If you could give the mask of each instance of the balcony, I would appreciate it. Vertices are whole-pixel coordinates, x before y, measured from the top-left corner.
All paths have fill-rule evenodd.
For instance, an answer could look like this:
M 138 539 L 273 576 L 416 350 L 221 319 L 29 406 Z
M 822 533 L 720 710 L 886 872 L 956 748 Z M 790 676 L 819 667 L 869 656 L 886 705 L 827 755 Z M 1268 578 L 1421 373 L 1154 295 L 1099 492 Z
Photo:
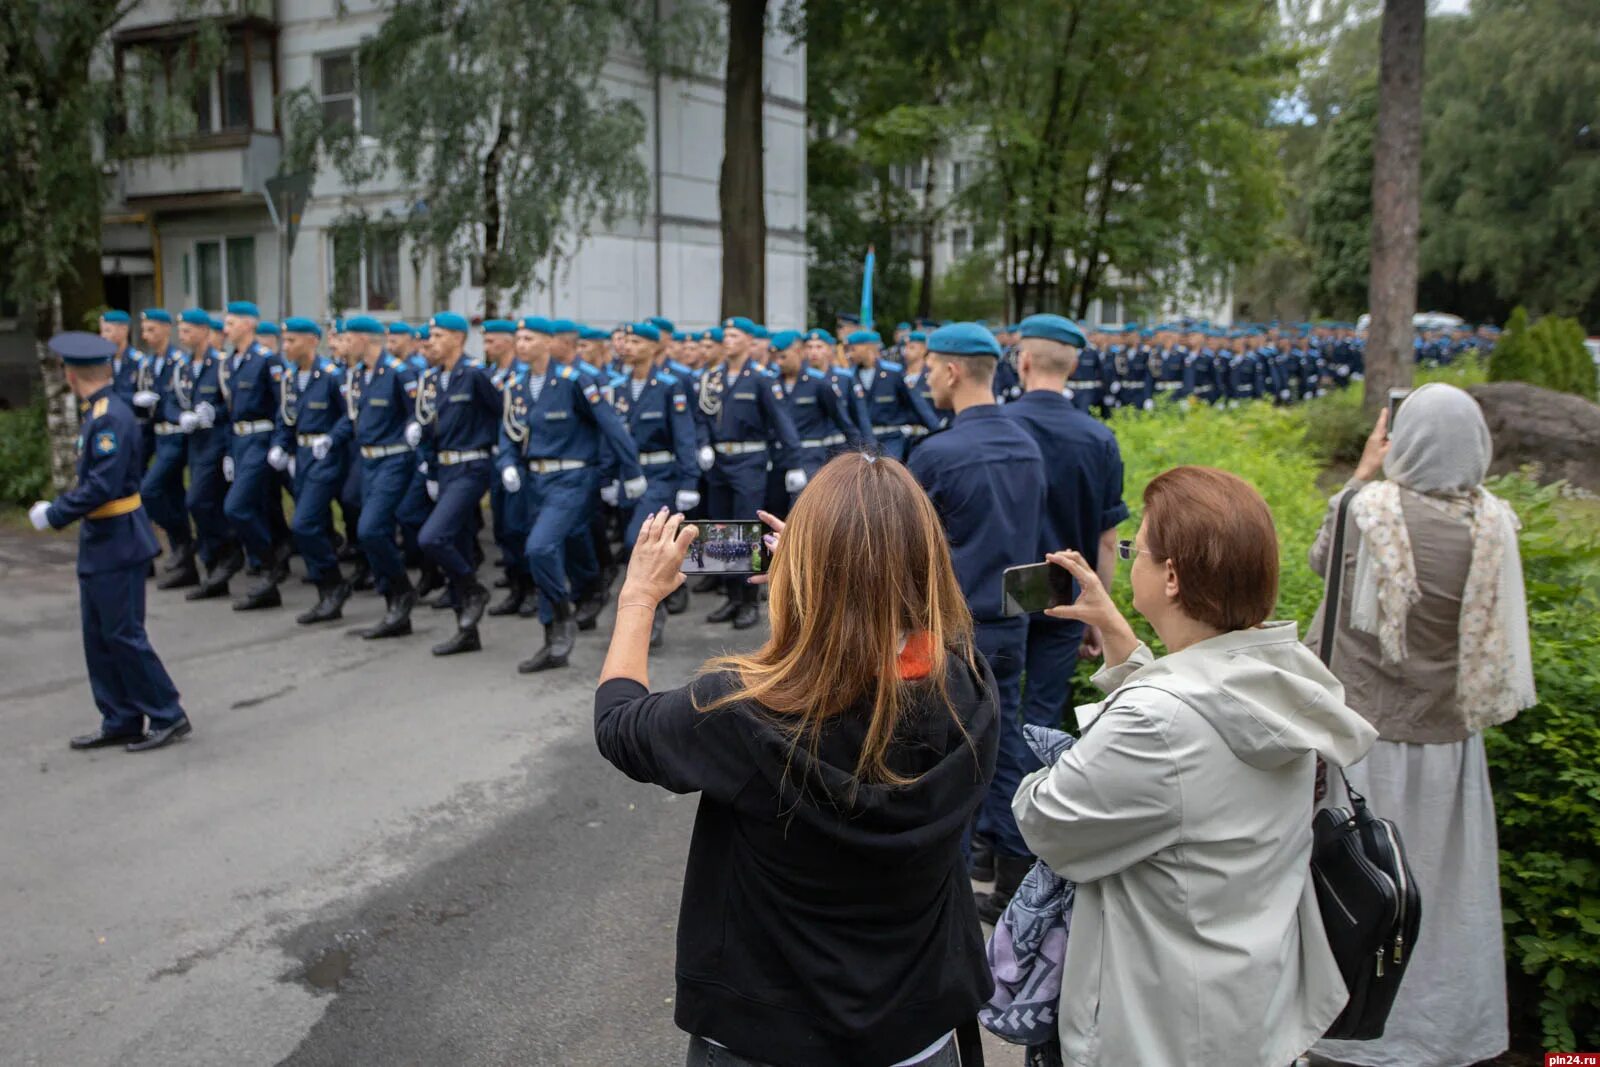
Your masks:
M 266 180 L 277 173 L 281 152 L 281 139 L 277 134 L 245 131 L 199 137 L 177 154 L 127 161 L 121 169 L 122 196 L 132 206 L 161 206 L 150 202 L 163 201 L 173 206 L 219 204 L 260 194 Z

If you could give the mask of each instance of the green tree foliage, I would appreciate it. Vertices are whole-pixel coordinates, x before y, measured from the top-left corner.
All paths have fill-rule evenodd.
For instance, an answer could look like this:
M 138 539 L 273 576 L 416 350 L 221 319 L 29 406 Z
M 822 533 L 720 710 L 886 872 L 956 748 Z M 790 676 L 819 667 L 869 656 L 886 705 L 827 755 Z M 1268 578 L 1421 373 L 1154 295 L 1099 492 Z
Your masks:
M 1596 400 L 1596 367 L 1584 343 L 1584 332 L 1577 320 L 1547 315 L 1531 325 L 1524 307 L 1517 306 L 1491 354 L 1490 379 L 1496 381 L 1522 381 L 1559 391 L 1572 393 L 1590 400 Z
M 1306 239 L 1310 254 L 1312 307 L 1320 314 L 1353 320 L 1366 308 L 1368 289 L 1373 137 L 1377 111 L 1377 84 L 1368 82 L 1330 122 L 1316 159 L 1317 181 L 1310 192 Z

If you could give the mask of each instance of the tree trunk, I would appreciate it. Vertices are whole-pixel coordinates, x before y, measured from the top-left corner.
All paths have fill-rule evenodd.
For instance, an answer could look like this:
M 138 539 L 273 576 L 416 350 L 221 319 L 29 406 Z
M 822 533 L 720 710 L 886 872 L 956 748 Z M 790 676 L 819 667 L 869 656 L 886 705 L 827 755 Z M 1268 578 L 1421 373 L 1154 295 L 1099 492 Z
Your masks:
M 1373 418 L 1391 388 L 1409 386 L 1414 370 L 1412 321 L 1416 305 L 1420 203 L 1420 157 L 1422 145 L 1422 101 L 1426 0 L 1385 0 L 1381 30 L 1379 104 L 1374 150 L 1369 295 L 1370 322 L 1366 358 L 1364 411 Z
M 759 321 L 765 318 L 765 251 L 763 99 L 763 71 L 766 0 L 728 0 L 729 12 L 724 121 L 724 153 L 719 180 L 722 251 L 721 315 L 746 315 Z
M 921 236 L 921 258 L 922 272 L 917 303 L 917 318 L 931 318 L 932 313 L 934 276 L 934 242 L 936 234 L 936 212 L 934 201 L 936 190 L 936 161 L 930 158 L 924 160 L 925 172 L 923 191 Z
M 498 318 L 498 297 L 500 289 L 500 256 L 502 215 L 499 192 L 499 184 L 502 161 L 512 133 L 511 127 L 502 120 L 494 143 L 485 157 L 482 174 L 482 190 L 485 208 L 485 240 L 483 254 L 484 292 L 484 319 Z
M 53 491 L 58 496 L 71 487 L 75 474 L 77 457 L 76 442 L 79 426 L 77 401 L 66 381 L 62 360 L 45 344 L 47 337 L 61 329 L 61 305 L 59 299 L 53 299 L 47 313 L 38 314 L 36 318 L 36 355 L 40 371 L 50 452 L 50 472 Z

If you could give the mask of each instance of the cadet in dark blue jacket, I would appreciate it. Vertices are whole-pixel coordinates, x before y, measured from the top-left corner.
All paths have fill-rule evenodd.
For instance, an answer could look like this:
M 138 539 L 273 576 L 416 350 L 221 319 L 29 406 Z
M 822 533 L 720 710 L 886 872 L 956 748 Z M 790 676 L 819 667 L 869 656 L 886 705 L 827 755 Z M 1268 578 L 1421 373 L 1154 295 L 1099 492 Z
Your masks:
M 864 393 L 871 433 L 878 448 L 883 454 L 904 461 L 914 427 L 920 426 L 929 431 L 939 428 L 941 421 L 931 404 L 905 381 L 903 365 L 881 358 L 879 334 L 870 330 L 859 330 L 850 334 L 847 340 L 857 379 Z
M 207 571 L 201 584 L 185 595 L 190 601 L 229 596 L 229 579 L 243 567 L 244 558 L 223 508 L 228 487 L 223 468 L 231 437 L 226 405 L 221 392 L 220 378 L 223 356 L 210 344 L 212 319 L 203 309 L 188 309 L 180 315 L 179 343 L 189 354 L 186 366 L 174 381 L 174 392 L 180 406 L 179 428 L 187 438 L 186 461 L 190 477 L 184 504 L 194 523 L 197 543 L 196 555 Z
M 159 748 L 192 732 L 173 682 L 149 642 L 144 625 L 146 570 L 160 549 L 138 493 L 142 474 L 139 425 L 130 406 L 115 393 L 110 363 L 116 346 L 95 334 L 73 332 L 53 336 L 49 347 L 64 360 L 67 382 L 81 404 L 76 486 L 52 502 L 39 501 L 28 512 L 35 529 L 60 529 L 80 519 L 78 570 L 84 651 L 92 693 L 103 720 L 100 731 L 71 739 L 74 750 L 123 745 L 131 752 Z
M 188 356 L 173 342 L 173 319 L 165 309 L 148 309 L 142 313 L 141 331 L 147 354 L 139 391 L 135 393 L 136 412 L 141 413 L 143 435 L 147 446 L 146 473 L 140 489 L 149 517 L 166 534 L 172 557 L 164 567 L 156 588 L 166 590 L 199 585 L 193 530 L 184 501 L 187 442 L 179 422 L 184 408 L 179 400 L 180 376 L 186 374 Z
M 230 483 L 223 510 L 244 547 L 249 563 L 262 569 L 262 578 L 232 605 L 241 612 L 282 605 L 278 584 L 286 572 L 287 546 L 275 547 L 268 509 L 282 506 L 277 482 L 266 460 L 279 403 L 278 386 L 282 362 L 255 339 L 260 311 L 249 301 L 229 302 L 223 328 L 232 352 L 223 359 L 220 375 L 221 392 L 228 405 L 232 434 L 223 473 Z
M 781 400 L 800 440 L 798 461 L 808 480 L 834 455 L 847 448 L 859 447 L 861 438 L 859 428 L 849 409 L 848 395 L 838 381 L 811 367 L 798 331 L 779 331 L 770 340 L 777 357 L 775 365 Z M 784 492 L 785 508 L 778 514 L 785 515 L 796 494 Z
M 111 362 L 113 391 L 132 407 L 135 394 L 140 391 L 140 374 L 146 357 L 131 342 L 131 317 L 126 310 L 112 309 L 102 313 L 99 322 L 101 337 L 112 342 L 116 349 Z

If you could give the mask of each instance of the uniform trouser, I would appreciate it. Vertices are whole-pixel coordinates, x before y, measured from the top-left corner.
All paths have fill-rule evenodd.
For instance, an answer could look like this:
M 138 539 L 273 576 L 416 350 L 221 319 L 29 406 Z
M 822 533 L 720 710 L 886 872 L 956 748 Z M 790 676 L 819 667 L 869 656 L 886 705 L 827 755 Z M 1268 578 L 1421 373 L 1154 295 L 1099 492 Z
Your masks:
M 143 732 L 146 716 L 151 730 L 168 727 L 184 716 L 174 684 L 148 640 L 145 627 L 146 563 L 87 575 L 79 574 L 80 608 L 84 649 L 92 694 L 103 719 L 104 733 L 127 734 Z
M 150 467 L 142 481 L 140 493 L 149 516 L 166 534 L 170 545 L 176 548 L 187 546 L 193 539 L 188 512 L 185 506 L 183 476 L 187 461 L 187 442 L 182 434 L 168 434 L 155 439 L 154 456 Z
M 266 456 L 269 445 L 269 433 L 235 435 L 229 444 L 234 468 L 234 478 L 227 491 L 224 504 L 225 515 L 242 543 L 252 564 L 258 564 L 271 558 L 273 539 L 267 510 L 276 503 L 279 490 L 275 472 L 267 465 Z
M 521 492 L 531 495 L 528 504 L 535 514 L 525 542 L 525 553 L 531 575 L 539 594 L 538 608 L 541 622 L 552 622 L 554 604 L 572 601 L 572 588 L 568 581 L 567 555 L 573 541 L 579 536 L 588 541 L 590 516 L 597 502 L 599 474 L 595 468 L 529 475 Z
M 359 446 L 352 442 L 347 448 L 345 479 L 338 496 L 344 527 L 344 534 L 347 541 L 359 542 L 359 531 L 364 463 L 360 455 Z
M 454 581 L 470 579 L 475 571 L 471 550 L 477 527 L 475 521 L 481 500 L 489 485 L 494 469 L 489 459 L 481 459 L 439 468 L 439 497 L 419 534 L 419 544 L 425 556 L 431 559 Z
M 286 469 L 279 471 L 275 470 L 271 472 L 271 482 L 267 515 L 272 538 L 274 544 L 284 544 L 291 540 L 292 535 L 283 504 L 283 497 L 286 492 L 291 498 L 296 497 L 295 486 L 295 479 Z
M 674 510 L 678 483 L 671 468 L 665 467 L 657 474 L 645 469 L 648 480 L 646 492 L 638 500 L 624 503 L 623 507 L 629 509 L 624 530 L 623 543 L 630 548 L 636 541 L 641 527 L 646 518 L 657 512 L 663 507 Z
M 223 506 L 228 488 L 221 469 L 221 460 L 224 453 L 215 435 L 228 433 L 226 429 L 199 430 L 189 437 L 187 458 L 190 480 L 184 504 L 194 523 L 199 558 L 209 569 L 232 541 L 232 531 Z
M 991 841 L 997 852 L 1017 857 L 1030 855 L 1017 827 L 1011 808 L 1012 798 L 1022 778 L 1019 746 L 1024 748 L 1020 724 L 1021 680 L 1026 653 L 1029 620 L 1025 617 L 975 623 L 975 644 L 989 665 L 995 679 L 1000 728 L 999 748 L 995 774 L 978 811 L 975 830 Z
M 886 432 L 875 430 L 873 435 L 879 454 L 903 462 L 906 458 L 908 442 L 907 437 L 897 430 Z
M 768 452 L 734 456 L 719 455 L 707 478 L 707 517 L 717 519 L 756 520 L 756 511 L 762 507 L 766 485 Z M 753 601 L 759 590 L 748 584 L 744 576 L 732 576 L 724 580 L 724 592 L 729 598 Z
M 357 534 L 362 550 L 368 561 L 378 591 L 387 597 L 392 584 L 404 578 L 404 561 L 396 541 L 396 514 L 409 485 L 415 462 L 414 453 L 409 450 L 396 455 L 362 460 L 361 504 Z
M 497 478 L 490 486 L 491 517 L 494 541 L 501 553 L 501 561 L 508 576 L 525 574 L 526 570 L 525 543 L 532 519 L 527 513 L 526 502 L 529 498 L 522 493 L 507 493 Z
M 401 532 L 404 559 L 408 566 L 421 566 L 422 556 L 419 540 L 421 530 L 432 510 L 432 502 L 426 491 L 427 472 L 419 461 L 414 466 L 408 487 L 396 515 Z
M 295 545 L 305 563 L 309 576 L 319 585 L 339 574 L 337 559 L 332 542 L 332 504 L 343 484 L 345 476 L 343 455 L 332 453 L 320 460 L 315 459 L 307 448 L 299 454 L 294 485 L 295 508 L 290 530 Z

